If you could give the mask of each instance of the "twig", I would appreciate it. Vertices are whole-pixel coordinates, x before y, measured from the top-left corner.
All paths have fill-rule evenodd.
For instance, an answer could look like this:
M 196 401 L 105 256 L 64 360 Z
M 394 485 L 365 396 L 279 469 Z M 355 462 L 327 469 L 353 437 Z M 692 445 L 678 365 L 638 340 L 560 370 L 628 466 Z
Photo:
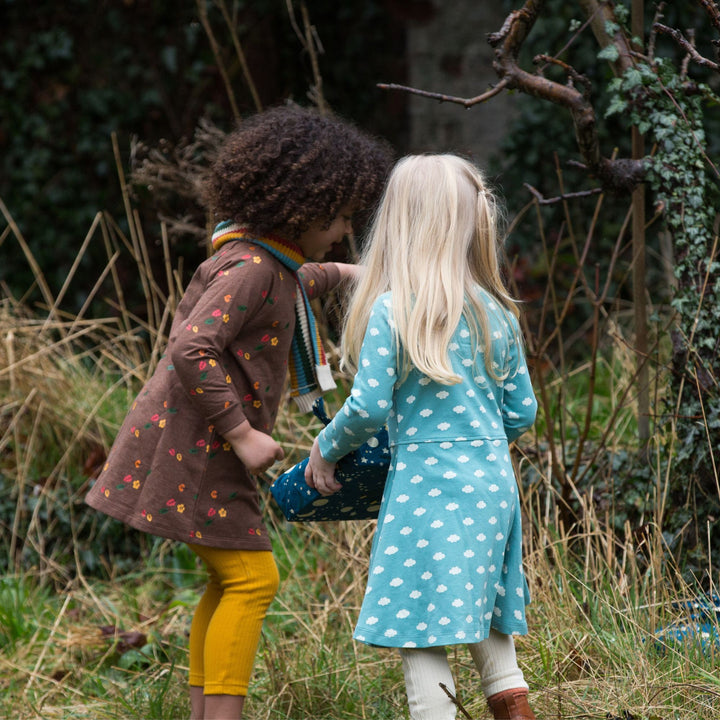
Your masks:
M 219 45 L 212 30 L 207 13 L 204 0 L 196 0 L 196 4 L 199 18 L 207 36 L 219 71 L 226 89 L 227 96 L 230 103 L 234 118 L 239 121 L 241 117 L 238 109 L 230 79 L 226 68 L 223 62 Z
M 439 686 L 446 694 L 456 706 L 468 720 L 472 720 L 472 717 L 463 706 L 457 698 L 453 694 L 444 683 L 440 682 Z
M 661 23 L 655 23 L 653 27 L 656 31 L 670 36 L 687 54 L 696 64 L 710 69 L 716 72 L 720 72 L 720 64 L 706 58 L 700 54 L 688 39 L 678 30 L 667 26 Z
M 528 183 L 524 183 L 524 185 L 535 198 L 540 205 L 549 205 L 564 201 L 565 200 L 591 196 L 603 192 L 602 188 L 595 188 L 587 190 L 570 193 L 564 193 L 552 198 L 545 198 L 538 190 Z
M 437 100 L 441 102 L 448 102 L 462 105 L 467 108 L 486 101 L 502 92 L 509 83 L 506 79 L 502 79 L 499 83 L 488 91 L 478 96 L 471 98 L 463 98 L 419 89 L 392 83 L 378 83 L 377 88 L 385 90 L 397 90 L 424 97 Z
M 323 83 L 322 76 L 319 69 L 318 55 L 318 51 L 323 52 L 315 26 L 311 24 L 307 7 L 305 2 L 301 2 L 301 10 L 305 34 L 305 45 L 309 55 L 313 74 L 314 84 L 309 93 L 310 98 L 314 101 L 321 115 L 325 115 L 327 111 L 327 106 L 323 94 L 322 87 Z
M 230 32 L 234 47 L 246 82 L 253 99 L 254 104 L 257 112 L 260 112 L 263 108 L 257 89 L 249 69 L 245 55 L 237 33 L 235 25 L 232 21 L 225 0 L 215 0 L 216 5 L 220 7 L 223 17 Z

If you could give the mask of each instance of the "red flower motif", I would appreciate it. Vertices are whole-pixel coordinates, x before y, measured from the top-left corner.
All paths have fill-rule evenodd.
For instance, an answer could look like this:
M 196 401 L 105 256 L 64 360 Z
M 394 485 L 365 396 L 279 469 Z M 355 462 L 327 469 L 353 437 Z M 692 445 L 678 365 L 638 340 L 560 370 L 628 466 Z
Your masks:
M 196 446 L 199 447 L 204 447 L 205 445 L 206 444 L 204 439 L 201 439 L 196 442 Z
M 213 517 L 216 513 L 216 509 L 214 508 L 210 508 L 208 511 L 208 517 Z

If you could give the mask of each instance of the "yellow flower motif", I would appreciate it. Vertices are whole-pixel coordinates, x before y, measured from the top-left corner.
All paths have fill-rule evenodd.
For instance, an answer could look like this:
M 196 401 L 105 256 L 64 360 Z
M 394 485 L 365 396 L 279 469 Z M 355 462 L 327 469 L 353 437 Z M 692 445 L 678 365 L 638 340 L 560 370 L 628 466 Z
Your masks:
M 225 313 L 227 314 L 223 314 L 222 319 L 224 323 L 230 322 L 229 321 L 230 317 L 229 314 Z
M 135 429 L 134 433 L 133 433 L 135 437 L 139 437 L 140 431 L 139 433 L 139 429 Z
M 203 394 L 204 392 L 204 391 L 201 387 L 197 387 L 195 390 L 197 394 Z
M 246 352 L 245 354 L 244 352 L 244 359 L 249 360 L 250 360 L 250 353 Z
M 260 264 L 262 261 L 262 259 L 258 256 L 254 256 L 253 258 L 253 262 L 256 264 Z
M 109 462 L 106 462 L 103 468 L 103 471 L 107 471 L 107 470 L 109 466 Z
M 226 451 L 230 451 L 232 448 L 231 444 L 229 442 L 225 442 L 223 445 L 223 450 Z
M 181 453 L 177 453 L 176 456 L 176 458 L 178 461 L 182 461 L 182 455 Z
M 225 378 L 226 384 L 232 384 L 232 380 L 230 375 L 228 373 Z
M 271 344 L 272 346 L 276 346 L 278 343 L 278 339 L 277 337 L 273 337 L 271 340 Z
M 315 281 L 316 280 L 312 279 L 309 284 L 311 286 L 309 287 L 314 287 L 315 283 Z
M 223 518 L 227 516 L 227 512 L 225 508 L 221 508 L 218 510 L 218 514 Z
M 138 480 L 134 480 L 132 484 L 133 489 L 139 489 L 140 485 L 140 481 Z
M 211 367 L 215 367 L 217 365 L 217 361 L 213 359 L 209 359 L 208 362 L 208 363 Z
M 253 403 L 253 407 L 256 408 L 260 408 L 262 405 L 262 401 L 258 400 L 255 400 Z
M 160 420 L 158 424 L 160 428 L 164 428 L 166 425 L 166 418 L 165 420 L 164 418 Z
M 147 513 L 146 515 L 146 519 L 148 522 L 152 522 L 152 515 L 151 513 Z
M 104 493 L 105 497 L 109 497 L 110 493 L 109 489 L 106 488 L 104 491 Z
M 199 539 L 202 539 L 202 533 L 199 531 L 198 530 L 195 534 L 195 537 Z
M 281 272 L 280 270 L 279 275 L 280 280 L 284 280 L 284 277 L 282 271 Z
M 184 513 L 185 509 L 185 505 L 183 504 L 178 504 L 176 508 L 178 513 Z
M 199 329 L 196 325 L 192 327 L 192 332 L 197 333 L 198 333 Z

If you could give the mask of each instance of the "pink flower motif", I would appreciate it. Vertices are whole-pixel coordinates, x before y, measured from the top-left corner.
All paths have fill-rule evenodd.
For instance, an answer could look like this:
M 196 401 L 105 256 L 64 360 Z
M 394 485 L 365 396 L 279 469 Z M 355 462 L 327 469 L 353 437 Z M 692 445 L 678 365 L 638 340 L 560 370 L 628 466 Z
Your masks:
M 176 503 L 175 499 L 171 498 L 166 503 L 167 506 L 170 507 L 174 507 Z
M 151 421 L 156 422 L 159 420 L 159 414 L 155 413 L 151 418 Z
M 204 439 L 200 439 L 196 442 L 196 446 L 199 447 L 204 447 L 205 445 L 206 444 Z
M 198 366 L 200 370 L 203 370 L 207 367 L 207 363 L 204 361 L 200 361 L 199 365 Z
M 123 478 L 123 482 L 128 483 L 132 482 L 132 475 L 128 474 Z
M 208 511 L 208 517 L 213 517 L 216 513 L 216 509 L 214 508 L 210 508 Z
M 219 309 L 217 309 L 212 312 L 212 316 L 214 317 L 218 317 L 222 315 L 222 311 Z
M 169 451 L 168 451 L 171 456 L 175 456 L 176 452 L 177 451 L 173 448 L 170 448 Z

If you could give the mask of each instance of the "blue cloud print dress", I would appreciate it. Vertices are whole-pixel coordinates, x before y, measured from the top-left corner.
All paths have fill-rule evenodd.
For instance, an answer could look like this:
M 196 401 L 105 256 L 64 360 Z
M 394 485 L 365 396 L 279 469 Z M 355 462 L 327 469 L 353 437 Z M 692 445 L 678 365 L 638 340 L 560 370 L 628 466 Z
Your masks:
M 393 332 L 390 293 L 383 294 L 373 305 L 351 394 L 330 425 L 318 435 L 322 456 L 332 462 L 350 452 L 387 422 L 392 458 L 371 553 L 368 582 L 354 638 L 372 645 L 392 647 L 421 647 L 479 642 L 487 637 L 491 626 L 507 635 L 527 633 L 525 609 L 530 597 L 522 566 L 522 531 L 518 491 L 508 445 L 534 423 L 537 407 L 523 351 L 514 340 L 517 321 L 480 289 L 485 300 L 493 339 L 494 363 L 510 370 L 506 380 L 497 382 L 487 375 L 483 354 L 474 352 L 467 323 L 463 318 L 449 347 L 454 371 L 463 379 L 458 385 L 442 385 L 414 370 L 400 383 L 398 354 Z

